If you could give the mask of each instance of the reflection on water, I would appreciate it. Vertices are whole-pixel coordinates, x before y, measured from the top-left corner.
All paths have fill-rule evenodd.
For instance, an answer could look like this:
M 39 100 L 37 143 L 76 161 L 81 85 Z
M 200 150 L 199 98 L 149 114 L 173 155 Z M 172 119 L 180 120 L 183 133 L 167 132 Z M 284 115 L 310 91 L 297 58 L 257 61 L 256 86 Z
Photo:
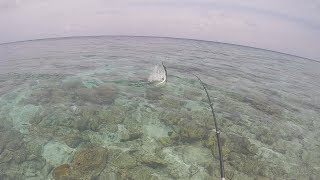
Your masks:
M 109 37 L 77 38 L 39 41 L 0 45 L 0 80 L 0 179 L 210 179 L 219 177 L 219 165 L 217 148 L 213 123 L 205 93 L 200 84 L 191 74 L 198 74 L 208 85 L 209 93 L 214 101 L 215 108 L 222 131 L 223 149 L 227 179 L 266 179 L 270 178 L 291 179 L 315 179 L 320 176 L 320 135 L 319 131 L 320 125 L 320 85 L 319 63 L 287 55 L 249 48 L 206 42 L 157 38 Z M 168 72 L 168 82 L 163 86 L 155 86 L 147 82 L 154 65 L 162 61 L 166 64 Z

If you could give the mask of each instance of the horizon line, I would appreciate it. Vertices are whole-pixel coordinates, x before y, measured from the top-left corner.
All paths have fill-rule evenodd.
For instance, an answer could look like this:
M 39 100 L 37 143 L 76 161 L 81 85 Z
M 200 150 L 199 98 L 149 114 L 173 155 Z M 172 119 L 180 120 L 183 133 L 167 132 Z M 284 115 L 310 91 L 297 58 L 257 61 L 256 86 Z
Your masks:
M 9 42 L 0 43 L 0 45 L 12 44 L 19 43 L 30 42 L 34 41 L 53 40 L 65 39 L 72 38 L 83 38 L 88 37 L 86 38 L 95 37 L 127 37 L 154 38 L 164 38 L 169 39 L 184 40 L 199 41 L 212 43 L 216 43 L 230 45 L 243 47 L 255 49 L 268 51 L 281 54 L 287 55 L 312 61 L 320 63 L 320 61 L 318 60 L 313 59 L 300 56 L 282 52 L 277 51 L 268 49 L 258 48 L 260 47 L 255 47 L 244 45 L 231 43 L 227 43 L 218 41 L 206 40 L 201 39 L 185 38 L 178 37 L 160 36 L 153 36 L 133 35 L 87 35 L 83 36 L 79 35 L 81 36 L 62 36 L 52 37 L 33 39 L 22 40 Z

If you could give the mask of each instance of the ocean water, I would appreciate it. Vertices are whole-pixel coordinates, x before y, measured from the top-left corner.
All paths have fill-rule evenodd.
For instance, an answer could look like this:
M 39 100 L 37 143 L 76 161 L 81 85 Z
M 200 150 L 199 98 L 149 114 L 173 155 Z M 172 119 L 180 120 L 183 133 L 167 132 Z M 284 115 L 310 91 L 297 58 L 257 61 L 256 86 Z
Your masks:
M 221 133 L 226 179 L 320 179 L 320 62 L 264 50 L 212 42 L 164 38 L 138 37 L 78 37 L 20 42 L 0 45 L 0 179 L 96 179 L 100 180 L 105 179 L 219 179 L 219 162 L 213 121 L 206 95 L 202 87 L 193 74 L 198 75 L 206 84 L 213 103 Z M 167 66 L 168 80 L 164 86 L 157 86 L 147 82 L 153 68 L 162 62 Z

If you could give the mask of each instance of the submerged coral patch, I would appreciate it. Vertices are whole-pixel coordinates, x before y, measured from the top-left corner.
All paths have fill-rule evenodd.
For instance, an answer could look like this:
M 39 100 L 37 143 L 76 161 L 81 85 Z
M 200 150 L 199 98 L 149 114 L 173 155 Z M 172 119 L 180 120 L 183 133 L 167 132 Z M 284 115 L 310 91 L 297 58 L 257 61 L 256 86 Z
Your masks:
M 97 104 L 112 104 L 116 98 L 117 96 L 118 91 L 116 87 L 113 85 L 102 85 L 95 88 L 80 88 L 76 90 L 76 93 L 81 100 L 85 102 L 89 102 Z
M 42 155 L 46 160 L 46 161 L 52 165 L 57 165 L 65 163 L 69 161 L 72 156 L 74 149 L 71 148 L 64 144 L 57 142 L 50 142 L 46 144 L 43 149 Z
M 55 180 L 66 179 L 70 176 L 71 172 L 71 168 L 70 165 L 66 164 L 62 164 L 64 165 L 61 165 L 55 168 L 54 169 L 52 173 L 52 175 Z

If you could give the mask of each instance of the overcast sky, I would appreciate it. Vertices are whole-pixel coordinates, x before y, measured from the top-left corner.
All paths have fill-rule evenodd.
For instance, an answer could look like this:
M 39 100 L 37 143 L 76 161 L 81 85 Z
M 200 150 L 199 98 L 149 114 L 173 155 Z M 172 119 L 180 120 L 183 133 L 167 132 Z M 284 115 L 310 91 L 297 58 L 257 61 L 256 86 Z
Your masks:
M 320 60 L 320 0 L 202 0 L 89 0 L 0 0 L 0 43 L 50 37 L 73 36 L 102 35 L 130 35 L 175 37 L 208 40 L 237 44 L 273 50 L 314 59 Z

